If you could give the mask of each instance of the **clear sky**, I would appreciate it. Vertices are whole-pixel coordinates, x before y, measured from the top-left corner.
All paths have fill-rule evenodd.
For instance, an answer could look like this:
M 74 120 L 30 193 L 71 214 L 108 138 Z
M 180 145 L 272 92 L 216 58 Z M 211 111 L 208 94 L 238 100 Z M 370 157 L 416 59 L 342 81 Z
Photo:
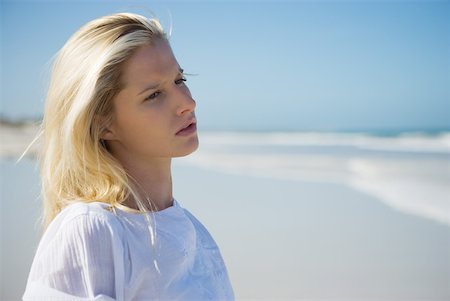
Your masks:
M 44 91 L 47 79 L 48 63 L 52 56 L 81 25 L 96 17 L 122 11 L 128 11 L 147 14 L 146 9 L 153 10 L 167 29 L 172 18 L 172 46 L 179 62 L 186 72 L 198 74 L 187 79 L 196 102 L 200 129 L 276 130 L 415 129 L 450 128 L 450 1 L 214 1 L 37 1 L 2 1 L 1 3 L 1 114 L 13 118 L 42 115 Z

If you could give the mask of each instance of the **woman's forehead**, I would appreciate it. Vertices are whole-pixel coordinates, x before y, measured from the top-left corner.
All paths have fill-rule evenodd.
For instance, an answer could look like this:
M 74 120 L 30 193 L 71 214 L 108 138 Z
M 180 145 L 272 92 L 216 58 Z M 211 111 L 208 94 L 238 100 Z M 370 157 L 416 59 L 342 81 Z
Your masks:
M 144 45 L 138 48 L 132 56 L 128 59 L 124 65 L 122 79 L 126 86 L 130 85 L 139 87 L 143 85 L 147 85 L 152 82 L 158 82 L 174 75 L 172 74 L 179 72 L 180 67 L 174 55 L 168 42 L 163 40 L 159 40 L 150 45 Z

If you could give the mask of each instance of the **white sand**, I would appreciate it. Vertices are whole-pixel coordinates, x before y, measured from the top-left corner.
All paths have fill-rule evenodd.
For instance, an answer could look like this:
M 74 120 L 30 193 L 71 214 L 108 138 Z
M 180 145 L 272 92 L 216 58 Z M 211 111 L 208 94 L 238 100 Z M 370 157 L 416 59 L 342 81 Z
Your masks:
M 183 165 L 180 158 L 174 161 L 174 193 L 176 198 L 205 224 L 217 241 L 227 264 L 238 300 L 370 300 L 448 300 L 450 293 L 448 285 L 450 278 L 450 244 L 449 227 L 441 223 L 395 211 L 378 200 L 338 184 L 289 181 L 230 175 Z M 39 209 L 38 193 L 39 185 L 34 162 L 28 159 L 18 164 L 2 161 L 2 293 L 1 300 L 17 300 L 23 290 L 39 232 L 36 226 Z

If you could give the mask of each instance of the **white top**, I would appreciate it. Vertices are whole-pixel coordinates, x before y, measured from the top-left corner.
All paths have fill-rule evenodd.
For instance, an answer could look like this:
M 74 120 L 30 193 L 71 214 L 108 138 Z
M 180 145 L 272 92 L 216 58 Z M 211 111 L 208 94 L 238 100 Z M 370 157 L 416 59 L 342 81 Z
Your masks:
M 193 215 L 174 200 L 174 205 L 153 214 L 133 213 L 117 209 L 113 212 L 108 209 L 109 205 L 101 202 L 72 204 L 61 211 L 48 227 L 40 242 L 32 265 L 23 299 L 28 300 L 178 300 L 234 300 L 234 296 L 225 265 L 217 245 L 206 229 Z M 155 243 L 152 248 L 146 215 L 150 216 L 156 224 L 156 234 Z

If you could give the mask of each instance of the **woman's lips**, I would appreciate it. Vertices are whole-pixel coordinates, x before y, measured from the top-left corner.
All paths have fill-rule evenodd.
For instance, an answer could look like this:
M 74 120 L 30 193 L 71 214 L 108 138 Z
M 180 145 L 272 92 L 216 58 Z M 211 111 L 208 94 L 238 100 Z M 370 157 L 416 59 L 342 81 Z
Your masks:
M 194 122 L 189 125 L 176 133 L 177 136 L 188 136 L 196 132 L 197 128 L 196 127 L 196 123 Z

